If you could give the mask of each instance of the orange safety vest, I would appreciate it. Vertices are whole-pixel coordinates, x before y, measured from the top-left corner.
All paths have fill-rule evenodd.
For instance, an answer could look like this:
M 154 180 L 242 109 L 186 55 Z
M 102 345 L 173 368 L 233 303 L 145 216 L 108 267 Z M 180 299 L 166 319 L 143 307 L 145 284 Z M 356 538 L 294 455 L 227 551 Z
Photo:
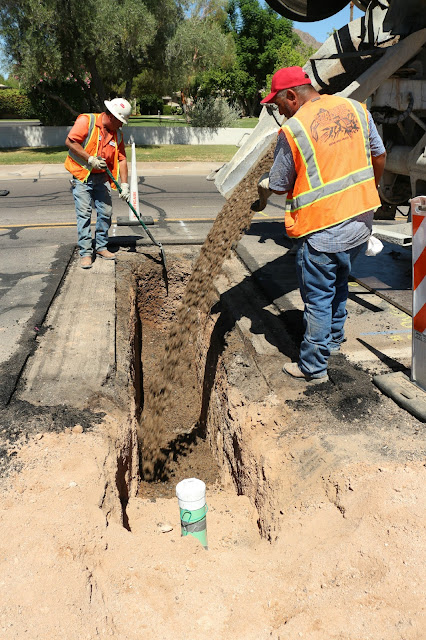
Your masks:
M 68 155 L 65 161 L 65 167 L 74 177 L 83 182 L 86 182 L 92 170 L 84 160 L 69 150 Z M 90 156 L 97 156 L 100 137 L 98 134 L 98 127 L 95 126 L 96 120 L 100 114 L 94 113 L 81 114 L 89 118 L 88 134 L 82 144 L 83 149 L 88 152 Z M 119 130 L 113 133 L 115 145 L 115 149 L 113 166 L 110 170 L 116 181 L 118 181 L 119 175 L 118 150 L 119 145 L 122 139 L 122 132 L 120 128 Z M 108 179 L 113 189 L 117 188 L 108 175 Z
M 301 237 L 337 224 L 379 206 L 380 202 L 375 182 L 370 149 L 368 119 L 366 107 L 354 100 L 333 96 L 324 95 L 317 99 L 308 101 L 283 126 L 279 133 L 285 135 L 291 149 L 297 175 L 293 190 L 287 196 L 287 203 L 291 205 L 285 216 L 285 225 L 288 235 L 292 237 Z

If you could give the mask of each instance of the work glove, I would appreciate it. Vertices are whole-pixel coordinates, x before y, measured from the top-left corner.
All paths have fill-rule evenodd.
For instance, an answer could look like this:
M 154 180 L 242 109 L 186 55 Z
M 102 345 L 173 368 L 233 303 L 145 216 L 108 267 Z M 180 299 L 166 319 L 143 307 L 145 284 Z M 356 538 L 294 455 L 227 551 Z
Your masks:
M 272 190 L 269 187 L 269 173 L 264 173 L 261 177 L 258 182 L 257 188 L 258 190 L 259 199 L 252 203 L 251 208 L 252 211 L 259 212 L 264 210 L 267 204 L 268 198 L 272 194 Z
M 119 193 L 119 197 L 123 199 L 128 203 L 130 200 L 130 188 L 128 183 L 122 183 L 121 186 L 121 192 Z
M 90 156 L 87 161 L 87 164 L 93 169 L 102 170 L 106 170 L 107 166 L 106 160 L 99 156 L 98 157 Z

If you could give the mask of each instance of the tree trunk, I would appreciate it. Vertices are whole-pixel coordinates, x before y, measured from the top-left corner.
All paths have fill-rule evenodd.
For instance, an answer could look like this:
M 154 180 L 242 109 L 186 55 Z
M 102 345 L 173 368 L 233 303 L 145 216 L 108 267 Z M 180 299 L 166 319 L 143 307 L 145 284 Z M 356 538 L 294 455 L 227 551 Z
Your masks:
M 69 111 L 70 111 L 73 116 L 76 117 L 79 115 L 79 112 L 73 109 L 64 99 L 57 95 L 45 90 L 39 85 L 40 84 L 36 85 L 37 92 L 38 91 L 42 94 L 54 100 L 64 107 Z
M 129 100 L 131 93 L 132 86 L 133 82 L 133 78 L 127 80 L 125 85 L 124 96 L 127 100 Z
M 257 104 L 257 94 L 255 97 L 251 98 L 247 98 L 245 99 L 247 111 L 248 111 L 247 115 L 249 116 L 253 116 L 255 115 L 255 111 Z
M 89 69 L 92 79 L 98 98 L 99 102 L 96 108 L 103 107 L 100 109 L 102 112 L 103 108 L 104 101 L 107 97 L 104 84 L 102 79 L 98 72 L 95 58 L 93 57 L 87 59 Z
M 84 81 L 80 80 L 79 79 L 79 84 L 81 87 L 88 102 L 89 107 L 88 109 L 89 113 L 91 111 L 96 112 L 98 109 L 98 104 L 90 89 Z

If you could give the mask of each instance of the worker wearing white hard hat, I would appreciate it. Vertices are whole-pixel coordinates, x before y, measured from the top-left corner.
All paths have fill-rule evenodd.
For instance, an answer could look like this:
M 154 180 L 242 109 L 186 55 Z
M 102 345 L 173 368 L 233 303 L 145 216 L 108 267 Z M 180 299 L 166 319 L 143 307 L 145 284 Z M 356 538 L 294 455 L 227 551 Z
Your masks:
M 131 111 L 131 106 L 127 100 L 122 97 L 104 101 L 106 109 L 103 113 L 87 113 L 79 115 L 65 142 L 69 152 L 65 162 L 65 167 L 73 175 L 72 188 L 76 210 L 78 242 L 80 253 L 80 265 L 84 270 L 92 267 L 94 249 L 97 257 L 110 260 L 114 259 L 114 253 L 108 250 L 108 232 L 111 225 L 112 211 L 111 189 L 117 189 L 105 170 L 109 169 L 116 182 L 120 177 L 121 189 L 119 196 L 127 202 L 130 200 L 130 188 L 128 182 L 128 168 L 121 126 L 127 124 Z M 92 201 L 96 209 L 97 217 L 95 231 L 94 248 L 91 231 Z
M 120 121 L 126 125 L 131 114 L 131 106 L 128 101 L 122 98 L 114 98 L 112 101 L 105 100 L 104 103 L 108 111 Z

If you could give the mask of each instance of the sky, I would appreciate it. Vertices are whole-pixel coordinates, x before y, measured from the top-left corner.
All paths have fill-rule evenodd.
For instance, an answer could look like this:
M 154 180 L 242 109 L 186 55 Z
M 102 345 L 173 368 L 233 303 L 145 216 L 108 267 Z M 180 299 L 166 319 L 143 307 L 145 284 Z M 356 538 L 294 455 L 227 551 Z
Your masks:
M 316 22 L 293 22 L 293 27 L 310 34 L 319 42 L 323 43 L 334 29 L 339 29 L 350 22 L 350 6 L 348 1 L 348 5 L 344 9 L 327 19 Z M 354 20 L 364 15 L 364 12 L 355 7 L 354 6 L 353 18 Z

